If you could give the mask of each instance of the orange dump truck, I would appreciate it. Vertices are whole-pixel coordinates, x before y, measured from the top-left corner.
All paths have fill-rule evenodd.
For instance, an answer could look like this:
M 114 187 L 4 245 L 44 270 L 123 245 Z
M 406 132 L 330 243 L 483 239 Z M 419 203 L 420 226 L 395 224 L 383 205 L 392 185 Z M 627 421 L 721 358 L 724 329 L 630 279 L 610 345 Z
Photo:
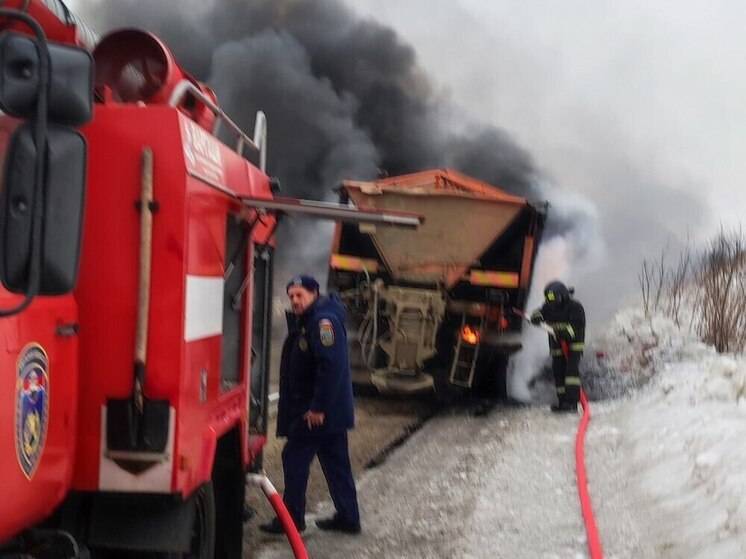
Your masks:
M 416 231 L 392 230 L 369 225 L 337 224 L 330 260 L 329 289 L 338 291 L 349 307 L 353 373 L 357 383 L 371 383 L 382 392 L 397 393 L 466 391 L 495 396 L 505 396 L 507 363 L 510 355 L 520 349 L 521 320 L 512 308 L 524 309 L 529 292 L 537 250 L 544 227 L 546 208 L 452 170 L 440 169 L 368 182 L 344 181 L 340 193 L 341 200 L 360 207 L 413 211 L 424 216 L 424 224 Z

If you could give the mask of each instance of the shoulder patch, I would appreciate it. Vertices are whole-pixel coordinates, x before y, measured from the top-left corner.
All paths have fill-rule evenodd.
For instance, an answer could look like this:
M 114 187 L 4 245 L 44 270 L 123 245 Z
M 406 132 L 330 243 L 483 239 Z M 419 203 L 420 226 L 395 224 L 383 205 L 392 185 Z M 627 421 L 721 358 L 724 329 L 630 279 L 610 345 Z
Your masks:
M 319 321 L 319 333 L 321 344 L 326 347 L 329 347 L 333 345 L 335 341 L 335 334 L 332 322 L 327 319 L 323 319 Z

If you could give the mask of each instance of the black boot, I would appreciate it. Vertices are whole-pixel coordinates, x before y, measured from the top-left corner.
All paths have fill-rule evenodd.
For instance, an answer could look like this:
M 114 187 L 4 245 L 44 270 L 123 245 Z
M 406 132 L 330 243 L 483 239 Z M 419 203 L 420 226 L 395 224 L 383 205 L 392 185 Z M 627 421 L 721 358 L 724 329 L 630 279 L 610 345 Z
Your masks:
M 578 402 L 567 399 L 565 399 L 559 404 L 557 412 L 560 413 L 569 413 L 576 414 L 578 411 Z
M 559 398 L 558 404 L 552 405 L 549 409 L 554 413 L 577 413 L 578 409 L 578 402 L 567 398 L 568 397 Z
M 280 521 L 276 517 L 271 521 L 260 525 L 259 527 L 261 531 L 272 534 L 284 534 L 285 531 Z M 298 525 L 296 522 L 296 527 L 299 533 L 305 531 L 305 523 Z
M 562 396 L 558 396 L 558 401 L 556 404 L 552 404 L 550 407 L 551 412 L 555 413 L 559 413 L 562 412 L 565 405 L 565 399 L 564 395 Z
M 361 531 L 361 527 L 359 523 L 351 523 L 346 521 L 339 517 L 336 513 L 333 517 L 324 519 L 317 520 L 316 525 L 322 530 L 328 531 L 329 530 L 342 532 L 350 534 L 359 534 Z

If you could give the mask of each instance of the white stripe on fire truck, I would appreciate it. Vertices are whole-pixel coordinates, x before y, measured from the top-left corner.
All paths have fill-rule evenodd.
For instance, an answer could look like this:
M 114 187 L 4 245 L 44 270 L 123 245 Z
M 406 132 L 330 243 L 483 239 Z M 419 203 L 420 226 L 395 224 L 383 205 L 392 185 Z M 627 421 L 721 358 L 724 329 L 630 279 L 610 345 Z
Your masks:
M 187 275 L 186 290 L 184 340 L 189 342 L 222 334 L 223 314 L 224 281 L 223 277 Z

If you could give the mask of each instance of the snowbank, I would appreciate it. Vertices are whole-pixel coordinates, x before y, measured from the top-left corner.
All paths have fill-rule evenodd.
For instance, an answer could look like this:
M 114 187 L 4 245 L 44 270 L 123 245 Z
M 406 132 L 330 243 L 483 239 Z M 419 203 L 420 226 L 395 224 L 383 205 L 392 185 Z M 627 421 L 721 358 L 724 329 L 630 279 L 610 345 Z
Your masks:
M 621 418 L 622 439 L 618 449 L 631 476 L 646 497 L 640 518 L 654 557 L 716 558 L 746 558 L 746 401 L 746 359 L 717 353 L 674 325 L 672 321 L 658 316 L 647 320 L 640 311 L 628 310 L 617 315 L 603 339 L 609 366 L 622 375 L 628 375 L 645 382 L 645 386 L 630 398 L 614 405 L 616 419 Z

